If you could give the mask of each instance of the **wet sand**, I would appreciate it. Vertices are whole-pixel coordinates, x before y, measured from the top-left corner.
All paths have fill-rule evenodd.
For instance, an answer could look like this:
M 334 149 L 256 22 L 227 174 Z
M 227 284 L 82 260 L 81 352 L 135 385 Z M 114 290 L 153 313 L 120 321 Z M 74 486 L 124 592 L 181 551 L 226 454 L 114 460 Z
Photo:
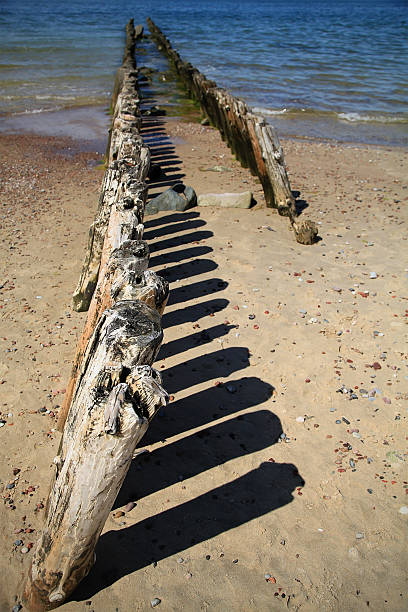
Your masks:
M 151 246 L 151 267 L 171 281 L 171 297 L 163 319 L 165 339 L 156 365 L 173 400 L 152 424 L 142 444 L 147 451 L 134 461 L 113 510 L 135 501 L 137 507 L 121 516 L 110 515 L 97 548 L 97 564 L 63 610 L 149 610 L 153 599 L 160 598 L 160 610 L 316 610 L 402 610 L 406 609 L 407 513 L 406 427 L 408 388 L 406 325 L 408 308 L 407 223 L 407 151 L 294 140 L 283 141 L 292 188 L 300 192 L 304 217 L 319 222 L 321 240 L 311 247 L 297 244 L 286 220 L 265 207 L 259 182 L 237 163 L 215 130 L 196 124 L 159 119 L 144 136 L 152 145 L 153 158 L 166 171 L 162 181 L 150 186 L 151 196 L 180 179 L 199 193 L 253 191 L 257 206 L 249 210 L 197 208 L 181 213 L 162 213 L 146 219 L 145 237 Z M 103 151 L 65 138 L 1 134 L 0 139 L 2 268 L 0 278 L 1 416 L 0 485 L 2 498 L 0 610 L 7 610 L 20 601 L 21 588 L 44 515 L 44 506 L 60 436 L 54 427 L 85 315 L 72 312 L 71 295 L 79 276 L 88 231 L 96 206 L 103 171 L 97 166 Z

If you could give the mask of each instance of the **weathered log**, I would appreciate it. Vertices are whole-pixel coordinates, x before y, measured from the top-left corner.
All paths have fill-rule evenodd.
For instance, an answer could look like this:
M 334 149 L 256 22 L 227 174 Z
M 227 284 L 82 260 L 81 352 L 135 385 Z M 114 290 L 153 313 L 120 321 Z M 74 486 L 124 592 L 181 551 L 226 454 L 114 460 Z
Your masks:
M 173 49 L 169 41 L 151 19 L 147 19 L 148 25 L 153 38 L 164 53 L 172 63 L 190 95 L 198 101 L 204 113 L 219 130 L 222 136 L 241 163 L 259 177 L 264 190 L 267 205 L 278 209 L 279 214 L 290 216 L 296 214 L 294 197 L 291 190 L 285 166 L 282 148 L 275 130 L 260 117 L 250 111 L 245 102 L 233 96 L 223 89 L 217 87 L 215 83 L 209 80 L 190 64 L 182 60 L 178 53 Z
M 113 251 L 91 302 L 86 323 L 78 344 L 70 379 L 67 385 L 63 403 L 60 410 L 57 428 L 62 433 L 70 406 L 87 345 L 102 312 L 120 300 L 138 300 L 147 304 L 162 314 L 168 299 L 169 291 L 169 283 L 153 272 L 147 270 L 149 255 L 147 243 L 140 241 L 124 241 L 119 248 Z
M 123 62 L 117 73 L 112 101 L 113 113 L 107 152 L 108 167 L 105 173 L 96 217 L 90 229 L 88 245 L 80 278 L 73 296 L 73 304 L 76 311 L 87 311 L 97 283 L 105 237 L 113 203 L 121 198 L 128 208 L 135 207 L 139 225 L 143 222 L 144 208 L 146 197 L 145 181 L 149 170 L 150 162 L 150 152 L 138 132 L 140 128 L 140 115 L 136 65 L 134 54 L 136 32 L 131 19 L 126 28 L 126 44 Z M 133 199 L 133 204 L 128 203 Z
M 304 220 L 302 221 L 292 221 L 292 227 L 294 231 L 297 242 L 301 244 L 308 245 L 312 245 L 317 241 L 318 231 L 316 224 L 312 221 L 308 220 Z
M 25 603 L 32 612 L 52 609 L 62 604 L 90 569 L 94 561 L 94 550 L 101 531 L 129 467 L 136 445 L 146 430 L 149 422 L 159 408 L 167 402 L 167 395 L 161 386 L 160 374 L 147 365 L 154 361 L 160 346 L 162 335 L 159 313 L 142 302 L 117 302 L 113 308 L 104 312 L 87 347 L 81 367 L 79 379 L 65 428 L 59 455 L 55 460 L 57 474 L 48 505 L 45 528 L 35 550 L 24 594 Z

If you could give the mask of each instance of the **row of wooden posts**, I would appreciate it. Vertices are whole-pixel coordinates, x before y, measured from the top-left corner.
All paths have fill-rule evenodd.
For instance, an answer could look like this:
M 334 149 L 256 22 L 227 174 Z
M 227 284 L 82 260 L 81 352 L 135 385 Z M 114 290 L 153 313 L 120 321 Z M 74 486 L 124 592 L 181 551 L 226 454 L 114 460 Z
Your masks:
M 152 366 L 162 342 L 161 316 L 167 302 L 169 291 L 168 282 L 149 269 L 149 246 L 142 238 L 147 188 L 145 183 L 150 167 L 150 153 L 140 134 L 141 123 L 135 45 L 143 29 L 131 20 L 126 27 L 126 45 L 122 65 L 117 71 L 112 104 L 113 114 L 107 153 L 107 162 L 97 212 L 89 233 L 88 247 L 79 282 L 74 294 L 74 309 L 89 313 L 78 345 L 71 376 L 60 413 L 58 427 L 63 434 L 55 464 L 55 472 L 47 505 L 44 529 L 35 549 L 24 593 L 24 603 L 33 612 L 50 610 L 63 604 L 94 564 L 96 544 L 128 470 L 137 445 L 157 411 L 167 403 L 168 395 L 161 385 L 161 376 Z M 295 206 L 283 162 L 283 153 L 273 130 L 228 93 L 215 87 L 193 68 L 186 68 L 184 62 L 181 67 L 212 122 L 217 125 L 237 156 L 260 176 L 269 203 L 295 221 Z M 153 36 L 164 44 L 161 32 L 149 21 Z M 173 53 L 169 42 L 166 53 Z
M 290 186 L 285 164 L 283 150 L 276 131 L 265 119 L 251 110 L 244 101 L 234 96 L 226 90 L 217 86 L 215 82 L 206 78 L 197 68 L 182 59 L 166 37 L 149 17 L 147 21 L 153 39 L 159 48 L 169 59 L 182 83 L 191 97 L 198 102 L 203 112 L 212 125 L 216 127 L 238 160 L 261 180 L 267 206 L 277 208 L 279 215 L 288 216 L 298 242 L 304 244 L 313 244 L 317 235 L 317 228 L 314 222 L 297 218 L 296 202 Z
M 95 221 L 91 226 L 87 253 L 80 280 L 74 296 L 74 307 L 79 311 L 88 310 L 88 317 L 78 346 L 71 378 L 60 414 L 58 427 L 63 433 L 58 455 L 54 460 L 56 471 L 47 506 L 44 530 L 34 553 L 24 594 L 25 605 L 32 611 L 48 610 L 63 604 L 94 564 L 95 546 L 130 465 L 136 447 L 157 410 L 167 402 L 167 394 L 162 387 L 160 374 L 152 368 L 162 340 L 161 315 L 166 304 L 169 290 L 167 281 L 148 269 L 149 251 L 147 243 L 142 240 L 144 209 L 147 191 L 145 180 L 149 171 L 150 154 L 139 133 L 141 123 L 134 49 L 137 36 L 132 20 L 127 26 L 126 48 L 122 65 L 117 74 L 113 102 L 113 114 L 108 160 Z

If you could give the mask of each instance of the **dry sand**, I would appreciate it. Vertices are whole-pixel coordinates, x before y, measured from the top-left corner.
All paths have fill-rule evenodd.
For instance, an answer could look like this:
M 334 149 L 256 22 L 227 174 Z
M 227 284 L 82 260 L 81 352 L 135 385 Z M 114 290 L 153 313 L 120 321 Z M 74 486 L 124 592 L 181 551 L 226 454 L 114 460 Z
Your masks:
M 159 121 L 145 135 L 167 175 L 163 183 L 150 186 L 152 195 L 178 179 L 194 187 L 198 193 L 253 190 L 257 205 L 251 210 L 195 208 L 183 213 L 163 213 L 147 219 L 145 237 L 152 247 L 151 267 L 165 275 L 171 283 L 171 298 L 163 319 L 165 339 L 157 365 L 173 401 L 154 422 L 142 443 L 148 451 L 134 461 L 114 508 L 117 513 L 129 500 L 138 503 L 133 510 L 116 518 L 111 514 L 97 548 L 97 564 L 62 611 L 124 612 L 150 610 L 153 598 L 160 598 L 160 611 L 266 611 L 282 609 L 314 611 L 406 610 L 407 514 L 406 426 L 408 389 L 406 330 L 408 300 L 407 216 L 406 151 L 302 141 L 283 141 L 291 182 L 306 207 L 302 215 L 319 222 L 321 241 L 312 246 L 297 245 L 286 219 L 265 208 L 259 183 L 238 165 L 214 129 L 173 120 Z M 92 164 L 99 156 L 75 151 L 82 145 L 59 139 L 0 136 L 2 178 L 0 225 L 2 248 L 0 286 L 1 409 L 0 486 L 2 498 L 0 611 L 10 610 L 19 598 L 32 553 L 21 550 L 38 537 L 59 437 L 55 424 L 84 316 L 71 310 L 71 294 L 79 276 L 89 225 L 95 211 L 102 172 Z

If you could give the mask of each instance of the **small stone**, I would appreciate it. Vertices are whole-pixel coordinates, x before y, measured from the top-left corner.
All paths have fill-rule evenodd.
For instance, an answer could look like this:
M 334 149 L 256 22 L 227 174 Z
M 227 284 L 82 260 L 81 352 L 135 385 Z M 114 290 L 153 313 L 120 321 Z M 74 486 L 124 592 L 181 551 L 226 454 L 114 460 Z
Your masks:
M 6 485 L 6 489 L 13 489 L 15 487 L 15 483 L 10 483 Z
M 248 314 L 248 319 L 253 320 L 255 319 L 255 314 L 250 314 L 249 316 Z
M 355 468 L 355 463 L 353 459 L 350 459 L 349 462 L 349 464 L 351 468 Z
M 199 195 L 197 202 L 198 206 L 213 206 L 225 208 L 239 208 L 246 209 L 250 208 L 252 202 L 253 196 L 252 192 L 247 191 L 240 193 L 224 193 L 218 194 L 212 193 Z
M 356 533 L 356 539 L 364 539 L 364 534 L 360 532 Z
M 377 277 L 377 273 L 375 272 L 370 272 L 370 279 L 376 279 Z
M 369 494 L 373 494 L 373 490 L 370 488 L 368 488 L 367 491 Z
M 22 606 L 21 604 L 17 604 L 13 606 L 12 611 L 13 612 L 20 612 L 21 608 L 22 610 Z
M 21 470 L 18 468 L 13 468 L 13 475 L 18 475 L 16 474 L 20 473 Z
M 337 424 L 341 424 L 342 421 L 338 419 L 334 422 Z
M 348 425 L 350 424 L 350 421 L 346 418 L 343 416 L 342 419 L 342 421 Z
M 227 384 L 226 387 L 226 388 L 229 393 L 234 393 L 238 390 L 237 389 L 235 386 L 236 385 L 231 384 Z
M 19 539 L 19 540 L 14 541 L 14 546 L 21 546 L 23 543 L 23 541 Z
M 151 607 L 153 608 L 157 606 L 161 603 L 161 599 L 157 598 L 153 598 L 155 599 L 151 600 Z
M 184 561 L 185 560 L 181 557 L 177 559 L 177 563 L 182 564 Z
M 300 416 L 296 418 L 296 422 L 301 423 L 303 423 L 305 420 L 306 419 L 302 416 Z
M 352 433 L 353 437 L 354 437 L 358 439 L 362 438 L 361 437 L 361 434 L 357 432 L 354 432 Z
M 119 518 L 124 516 L 125 514 L 125 512 L 121 511 L 117 510 L 119 511 L 114 512 L 113 515 L 114 518 Z
M 205 556 L 206 560 L 210 560 L 211 558 L 211 556 L 210 555 L 206 555 L 206 558 Z
M 269 573 L 266 573 L 264 576 L 265 579 L 268 580 L 272 577 L 271 576 Z
M 399 513 L 400 513 L 404 515 L 408 514 L 408 506 L 402 506 L 401 508 L 400 506 Z
M 280 434 L 280 439 L 284 440 L 285 438 L 286 440 L 286 435 L 287 434 L 284 433 Z
M 130 512 L 136 505 L 136 503 L 134 502 L 129 502 L 125 507 L 125 512 Z
M 239 560 L 238 559 L 234 559 L 233 562 L 235 564 L 237 564 Z
M 28 553 L 30 549 L 28 547 L 24 546 L 25 547 L 21 548 L 20 552 L 23 554 L 24 554 Z

